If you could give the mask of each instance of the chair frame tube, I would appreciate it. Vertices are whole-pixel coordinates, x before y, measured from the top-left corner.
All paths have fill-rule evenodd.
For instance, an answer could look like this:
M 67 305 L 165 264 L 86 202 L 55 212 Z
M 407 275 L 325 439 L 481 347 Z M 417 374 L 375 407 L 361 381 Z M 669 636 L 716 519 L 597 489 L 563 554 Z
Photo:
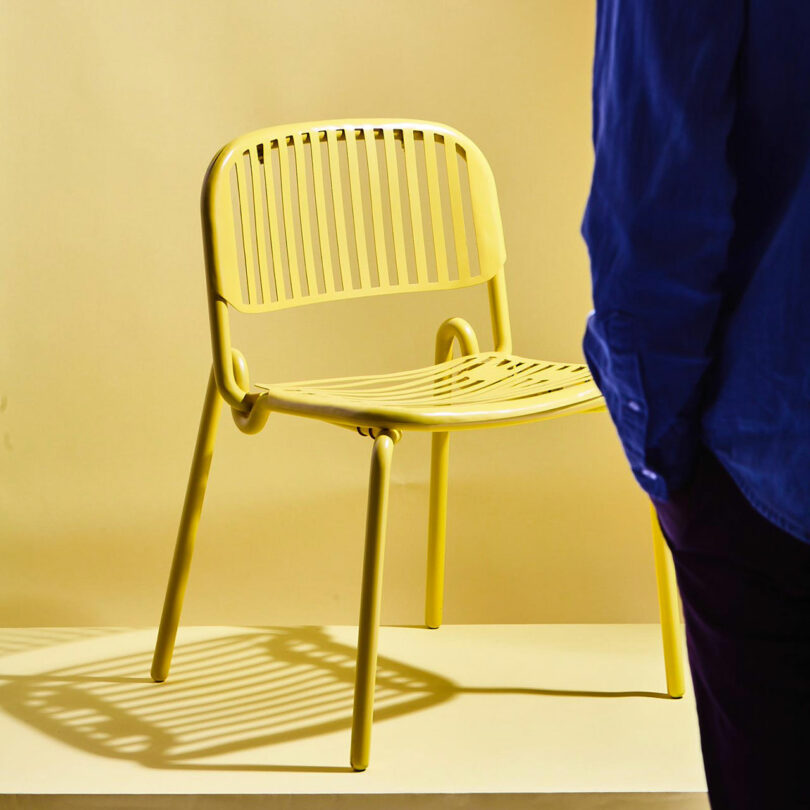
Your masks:
M 357 771 L 366 770 L 369 761 L 375 684 L 384 556 L 391 464 L 394 445 L 399 438 L 399 432 L 382 430 L 374 438 L 370 470 L 362 583 L 359 623 L 350 758 L 352 768 Z
M 151 678 L 158 683 L 164 681 L 168 676 L 187 584 L 192 556 L 211 465 L 222 401 L 212 368 L 209 378 L 179 527 L 151 669 Z
M 650 502 L 653 546 L 661 629 L 665 663 L 667 690 L 670 696 L 676 698 L 682 697 L 685 691 L 683 656 L 681 652 L 680 623 L 677 583 L 673 560 L 663 534 L 656 509 Z
M 442 622 L 444 587 L 449 452 L 449 431 L 432 433 L 431 445 L 427 564 L 425 610 L 425 623 L 428 628 L 438 629 Z M 462 356 L 479 352 L 478 341 L 472 326 L 464 319 L 456 317 L 444 321 L 436 332 L 435 363 L 442 363 L 451 359 L 454 341 L 458 341 Z M 502 320 L 493 318 L 493 324 L 503 324 Z M 495 330 L 496 346 L 498 342 L 498 331 Z

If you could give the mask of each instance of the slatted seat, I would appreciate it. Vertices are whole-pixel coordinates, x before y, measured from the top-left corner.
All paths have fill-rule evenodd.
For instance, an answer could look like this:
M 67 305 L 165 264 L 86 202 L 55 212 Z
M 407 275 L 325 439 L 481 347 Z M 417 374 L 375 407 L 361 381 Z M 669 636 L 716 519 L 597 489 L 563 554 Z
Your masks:
M 437 629 L 442 621 L 450 432 L 457 429 L 495 427 L 605 410 L 604 402 L 585 365 L 535 360 L 513 354 L 504 269 L 506 254 L 494 177 L 482 151 L 457 129 L 433 122 L 391 119 L 310 122 L 273 127 L 240 136 L 217 152 L 204 178 L 202 198 L 202 223 L 213 359 L 152 665 L 152 678 L 161 683 L 168 675 L 222 405 L 228 405 L 238 429 L 249 434 L 261 432 L 273 411 L 324 420 L 373 438 L 366 525 L 350 755 L 352 768 L 364 770 L 369 761 L 388 494 L 394 445 L 410 430 L 432 430 L 431 443 L 425 603 L 425 627 Z M 438 326 L 433 365 L 392 373 L 265 384 L 252 391 L 245 357 L 231 344 L 229 312 L 266 313 L 305 305 L 392 294 L 450 291 L 478 285 L 487 287 L 493 350 L 481 351 L 473 326 L 462 317 L 450 317 Z M 654 510 L 650 508 L 668 694 L 682 696 L 684 684 L 675 572 Z M 390 326 L 407 330 L 407 322 Z
M 593 407 L 601 402 L 601 395 L 586 366 L 540 361 L 504 353 L 490 352 L 462 356 L 443 363 L 396 373 L 256 385 L 268 395 L 269 410 L 308 416 L 350 426 L 434 430 L 529 421 L 534 417 L 549 416 L 563 409 L 569 412 Z

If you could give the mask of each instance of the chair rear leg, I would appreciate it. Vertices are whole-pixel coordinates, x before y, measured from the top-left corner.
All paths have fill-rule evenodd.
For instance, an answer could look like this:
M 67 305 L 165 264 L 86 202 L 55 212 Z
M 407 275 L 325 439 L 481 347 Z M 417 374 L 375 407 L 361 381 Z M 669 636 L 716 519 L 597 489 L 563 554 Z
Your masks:
M 392 437 L 388 432 L 382 432 L 375 438 L 371 462 L 359 625 L 350 758 L 352 769 L 359 771 L 367 768 L 369 760 L 374 693 L 376 678 L 377 652 L 388 497 L 391 462 L 397 434 Z
M 151 678 L 158 683 L 164 681 L 168 674 L 174 647 L 192 555 L 210 468 L 222 402 L 212 370 L 209 379 L 182 512 L 151 670 Z
M 672 557 L 661 529 L 657 513 L 653 504 L 650 503 L 654 555 L 666 675 L 667 690 L 670 697 L 682 697 L 685 690 L 683 652 L 681 640 L 677 582 Z
M 431 443 L 431 461 L 427 569 L 425 611 L 425 625 L 436 630 L 442 623 L 444 586 L 447 501 L 449 449 L 449 432 L 433 433 Z

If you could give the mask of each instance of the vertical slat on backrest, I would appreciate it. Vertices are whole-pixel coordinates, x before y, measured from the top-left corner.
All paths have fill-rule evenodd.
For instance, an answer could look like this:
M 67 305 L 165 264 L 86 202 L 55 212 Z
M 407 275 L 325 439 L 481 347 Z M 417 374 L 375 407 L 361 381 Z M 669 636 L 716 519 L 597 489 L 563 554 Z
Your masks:
M 258 155 L 258 149 L 257 145 L 251 145 L 250 151 L 251 185 L 252 184 L 254 220 L 257 245 L 257 253 L 262 301 L 267 304 L 271 299 L 271 295 L 268 268 L 268 254 L 265 239 L 261 185 L 261 167 Z
M 251 218 L 248 187 L 243 156 L 241 153 L 235 162 L 242 237 L 245 265 L 246 286 L 248 295 L 248 303 L 253 305 L 257 302 L 252 245 L 253 241 L 250 224 Z
M 320 140 L 320 131 L 310 131 L 309 135 L 313 177 L 313 184 L 318 227 L 319 240 L 325 290 L 326 294 L 333 294 L 335 289 L 329 238 L 329 224 L 326 211 L 324 183 L 325 179 L 322 166 Z
M 264 164 L 265 194 L 273 269 L 273 283 L 275 288 L 276 300 L 280 302 L 286 299 L 286 294 L 283 276 L 283 268 L 280 247 L 280 239 L 278 227 L 278 214 L 276 204 L 276 191 L 272 168 L 272 146 L 274 142 L 270 140 L 264 152 Z M 276 141 L 277 149 L 281 148 Z
M 284 228 L 287 259 L 290 279 L 291 295 L 294 300 L 301 296 L 300 281 L 295 233 L 295 222 L 293 216 L 289 176 L 289 159 L 286 138 L 280 138 L 278 142 L 278 150 L 280 174 L 280 180 Z
M 454 238 L 456 251 L 459 280 L 466 280 L 470 278 L 469 267 L 469 258 L 467 248 L 466 235 L 461 187 L 459 178 L 455 139 L 445 134 L 445 153 L 453 223 Z
M 449 279 L 440 187 L 435 149 L 435 138 L 433 132 L 424 132 L 425 163 L 432 225 L 432 229 L 437 271 L 437 280 L 440 284 L 448 281 Z
M 309 211 L 306 166 L 304 154 L 303 137 L 301 133 L 294 133 L 293 138 L 297 184 L 301 234 L 306 278 L 309 295 L 318 295 L 318 289 L 315 277 L 314 257 L 311 239 L 311 229 Z
M 374 234 L 374 241 L 379 282 L 381 287 L 386 287 L 390 285 L 387 263 L 387 255 L 382 208 L 381 191 L 375 134 L 373 127 L 367 127 L 363 129 L 366 148 L 366 157 L 368 170 Z
M 358 166 L 357 150 L 355 128 L 351 127 L 344 130 L 349 172 L 351 202 L 360 282 L 360 287 L 364 289 L 370 287 L 369 271 L 366 242 L 365 225 L 363 207 L 363 197 Z
M 407 283 L 407 269 L 399 186 L 399 170 L 397 162 L 394 138 L 394 132 L 389 129 L 384 129 L 383 134 L 386 163 L 386 171 L 388 182 L 396 267 L 397 282 L 401 285 Z
M 422 215 L 422 209 L 414 143 L 414 134 L 412 130 L 408 129 L 403 132 L 406 177 L 408 189 L 417 279 L 418 284 L 427 283 L 428 279 Z
M 348 250 L 343 201 L 343 194 L 336 130 L 327 129 L 327 144 L 330 172 L 330 180 L 335 218 L 336 237 L 338 248 L 340 272 L 343 291 L 352 289 L 350 259 Z

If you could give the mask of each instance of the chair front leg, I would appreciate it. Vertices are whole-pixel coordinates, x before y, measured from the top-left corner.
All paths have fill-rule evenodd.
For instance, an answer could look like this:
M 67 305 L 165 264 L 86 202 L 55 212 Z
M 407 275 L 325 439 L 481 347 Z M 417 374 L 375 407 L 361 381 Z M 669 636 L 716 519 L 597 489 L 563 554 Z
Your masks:
M 376 678 L 377 648 L 381 598 L 383 565 L 390 471 L 394 445 L 399 436 L 398 432 L 381 431 L 375 438 L 372 454 L 369 487 L 358 638 L 350 759 L 352 768 L 357 771 L 366 770 L 369 760 L 374 693 Z
M 650 506 L 651 512 L 652 535 L 665 666 L 668 695 L 678 698 L 683 696 L 685 690 L 683 652 L 681 640 L 677 582 L 672 557 L 663 535 L 655 507 L 651 502 Z
M 433 433 L 431 441 L 431 460 L 427 567 L 425 613 L 425 625 L 433 629 L 439 628 L 442 622 L 444 586 L 448 474 L 449 450 L 449 432 Z
M 222 403 L 212 368 L 208 384 L 183 507 L 151 670 L 151 676 L 154 681 L 161 682 L 165 680 L 169 672 L 197 530 L 209 473 Z

